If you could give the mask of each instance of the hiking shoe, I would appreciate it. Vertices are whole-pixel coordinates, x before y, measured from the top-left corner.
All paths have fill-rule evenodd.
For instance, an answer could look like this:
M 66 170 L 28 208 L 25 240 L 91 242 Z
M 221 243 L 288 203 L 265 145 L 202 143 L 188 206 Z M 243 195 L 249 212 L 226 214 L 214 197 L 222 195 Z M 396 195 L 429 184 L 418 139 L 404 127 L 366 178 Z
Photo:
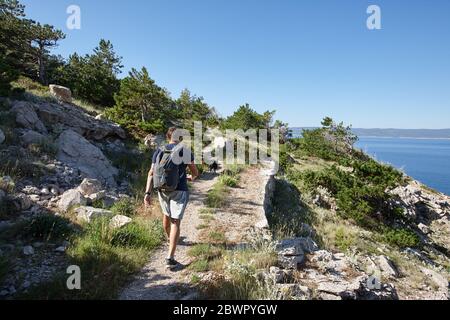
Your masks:
M 166 268 L 168 269 L 172 269 L 178 266 L 179 264 L 175 259 L 171 258 L 172 259 L 166 258 Z

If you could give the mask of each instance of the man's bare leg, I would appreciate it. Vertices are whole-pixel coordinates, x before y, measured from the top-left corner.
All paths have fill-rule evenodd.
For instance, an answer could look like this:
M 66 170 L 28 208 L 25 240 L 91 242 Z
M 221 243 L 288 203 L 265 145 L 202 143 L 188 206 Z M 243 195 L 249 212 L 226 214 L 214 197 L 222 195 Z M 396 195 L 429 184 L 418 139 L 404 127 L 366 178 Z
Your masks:
M 171 219 L 170 230 L 170 237 L 169 254 L 169 258 L 174 258 L 177 245 L 180 235 L 180 220 L 178 219 Z
M 170 219 L 171 220 L 168 216 L 164 214 L 163 217 L 163 227 L 169 241 L 170 238 L 171 223 Z

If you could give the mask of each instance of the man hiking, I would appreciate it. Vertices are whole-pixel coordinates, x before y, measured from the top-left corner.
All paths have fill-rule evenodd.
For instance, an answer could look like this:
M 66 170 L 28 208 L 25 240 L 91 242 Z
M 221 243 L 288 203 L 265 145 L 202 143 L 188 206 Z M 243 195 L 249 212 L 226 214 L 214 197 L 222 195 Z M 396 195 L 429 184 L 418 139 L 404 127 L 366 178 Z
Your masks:
M 151 193 L 153 189 L 157 190 L 161 208 L 164 215 L 163 220 L 163 226 L 169 240 L 169 251 L 166 260 L 166 267 L 172 269 L 178 265 L 175 256 L 176 247 L 180 236 L 180 226 L 189 198 L 189 193 L 187 181 L 194 181 L 199 175 L 192 153 L 180 143 L 181 139 L 176 137 L 176 132 L 177 128 L 171 126 L 166 135 L 169 144 L 162 148 L 157 150 L 153 155 L 151 168 L 148 174 L 145 197 L 144 202 L 147 207 L 151 204 Z M 187 175 L 186 168 L 189 167 L 191 175 Z M 189 155 L 189 161 L 186 161 L 186 155 Z

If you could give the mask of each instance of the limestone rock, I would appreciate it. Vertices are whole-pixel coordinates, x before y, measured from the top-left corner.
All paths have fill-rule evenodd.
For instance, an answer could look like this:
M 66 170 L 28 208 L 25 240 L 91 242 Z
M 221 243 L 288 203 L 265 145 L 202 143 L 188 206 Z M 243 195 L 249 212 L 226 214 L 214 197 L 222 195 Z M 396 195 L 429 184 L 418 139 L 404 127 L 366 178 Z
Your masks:
M 337 280 L 332 280 L 320 282 L 317 289 L 318 291 L 338 296 L 346 300 L 352 299 L 356 299 L 358 291 L 362 288 L 363 277 L 359 277 L 349 282 L 343 279 Z
M 132 222 L 132 219 L 126 216 L 121 215 L 117 215 L 113 217 L 110 222 L 110 226 L 113 230 L 114 229 L 120 228 Z
M 422 223 L 419 223 L 417 227 L 425 234 L 429 234 L 430 232 L 430 228 L 426 225 Z
M 39 144 L 45 141 L 46 139 L 46 137 L 42 134 L 32 130 L 27 130 L 20 138 L 23 144 L 27 146 L 33 144 Z
M 27 256 L 35 255 L 34 254 L 34 250 L 32 246 L 27 246 L 23 247 L 23 254 Z
M 81 194 L 81 192 L 75 189 L 73 189 L 66 191 L 61 197 L 61 198 L 58 203 L 58 208 L 63 212 L 64 212 L 68 211 L 71 207 L 81 205 L 86 205 L 87 201 L 85 197 Z
M 85 178 L 82 182 L 79 187 L 80 192 L 84 195 L 86 196 L 90 196 L 97 193 L 101 191 L 102 187 L 102 186 L 101 182 L 95 179 L 93 179 Z
M 96 193 L 89 195 L 88 197 L 90 200 L 92 204 L 93 202 L 105 199 L 106 195 L 106 191 L 103 190 Z
M 65 102 L 71 103 L 72 101 L 72 97 L 71 90 L 68 88 L 62 86 L 51 84 L 50 86 L 49 84 L 50 93 L 54 96 L 59 100 Z
M 16 122 L 23 127 L 29 129 L 35 130 L 42 134 L 46 134 L 48 133 L 47 129 L 39 118 L 32 104 L 28 102 L 24 101 L 17 101 L 11 110 L 12 113 L 16 115 Z
M 111 216 L 112 212 L 108 210 L 91 207 L 85 206 L 81 206 L 75 210 L 76 215 L 77 213 L 77 218 L 82 221 L 89 222 L 96 218 L 107 216 Z
M 305 257 L 302 253 L 302 255 L 290 256 L 278 255 L 278 264 L 285 269 L 298 269 L 305 261 Z
M 148 134 L 144 139 L 144 143 L 147 147 L 152 148 L 158 147 L 158 146 L 162 145 L 165 141 L 165 140 L 164 136 L 160 135 L 156 135 Z
M 379 267 L 382 273 L 388 276 L 395 277 L 396 279 L 400 275 L 395 265 L 388 257 L 381 255 L 382 256 L 378 256 L 376 260 Z
M 447 279 L 443 276 L 437 272 L 433 270 L 425 268 L 421 268 L 421 271 L 431 279 L 442 291 L 446 292 L 447 296 L 448 296 L 449 283 Z
M 45 103 L 38 106 L 37 111 L 41 120 L 56 131 L 68 130 L 69 129 L 88 139 L 100 141 L 108 137 L 118 137 L 122 139 L 126 138 L 125 132 L 121 127 L 114 123 L 109 121 L 97 120 L 93 117 L 87 114 L 84 110 L 77 106 L 66 104 L 57 104 Z
M 269 268 L 269 273 L 271 280 L 275 283 L 287 283 L 291 281 L 292 280 L 293 272 L 292 270 L 283 270 L 277 267 L 273 266 Z
M 297 284 L 277 284 L 276 287 L 276 291 L 275 295 L 278 300 L 311 300 L 312 296 L 311 290 L 308 287 Z
M 286 255 L 299 255 L 305 253 L 303 252 L 309 253 L 313 253 L 319 249 L 316 243 L 309 237 L 297 237 L 299 238 L 294 238 L 282 240 L 277 243 L 276 249 L 279 254 Z
M 102 183 L 113 187 L 117 186 L 114 177 L 119 172 L 104 155 L 100 149 L 92 144 L 80 135 L 72 130 L 65 130 L 60 136 L 57 142 L 59 151 L 58 152 L 57 159 L 79 169 L 80 171 L 85 177 L 97 179 Z
M 23 194 L 16 194 L 12 199 L 13 202 L 15 206 L 18 210 L 23 211 L 27 210 L 32 206 L 32 202 L 30 198 L 27 195 Z

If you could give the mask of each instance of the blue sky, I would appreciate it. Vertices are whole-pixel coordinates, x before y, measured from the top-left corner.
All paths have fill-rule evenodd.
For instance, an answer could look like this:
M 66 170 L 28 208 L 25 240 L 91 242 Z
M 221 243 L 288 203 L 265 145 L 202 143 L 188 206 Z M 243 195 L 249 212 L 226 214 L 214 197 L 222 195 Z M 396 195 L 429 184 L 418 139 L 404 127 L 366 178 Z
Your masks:
M 450 0 L 404 0 L 386 1 L 347 0 L 343 1 L 323 0 L 131 0 L 127 1 L 87 0 L 23 0 L 29 18 L 54 25 L 66 32 L 67 37 L 55 52 L 66 57 L 75 51 L 82 54 L 91 52 L 101 38 L 111 40 L 125 65 L 123 76 L 133 67 L 139 68 L 146 66 L 157 83 L 170 91 L 175 98 L 184 87 L 203 97 L 225 117 L 242 104 L 247 103 L 257 110 L 277 109 L 276 117 L 294 126 L 316 126 L 324 116 L 328 115 L 357 127 L 434 128 L 450 128 Z M 81 7 L 81 30 L 67 30 L 66 25 L 66 9 L 71 3 Z M 371 4 L 380 5 L 382 30 L 371 30 L 366 29 L 367 7 Z

